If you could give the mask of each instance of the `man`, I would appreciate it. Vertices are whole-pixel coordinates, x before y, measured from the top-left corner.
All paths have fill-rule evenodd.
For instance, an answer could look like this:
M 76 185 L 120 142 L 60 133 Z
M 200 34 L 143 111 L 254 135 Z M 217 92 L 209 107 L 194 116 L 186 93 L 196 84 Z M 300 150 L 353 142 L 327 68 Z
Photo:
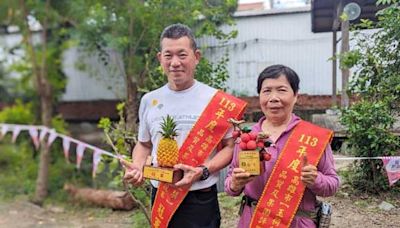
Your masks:
M 244 102 L 214 89 L 194 79 L 195 69 L 201 57 L 200 51 L 197 47 L 192 31 L 186 26 L 181 24 L 174 24 L 165 28 L 160 38 L 160 52 L 156 55 L 169 82 L 160 88 L 144 95 L 141 101 L 139 111 L 139 122 L 138 142 L 133 150 L 133 163 L 126 170 L 124 179 L 135 186 L 141 185 L 144 180 L 142 172 L 147 156 L 152 155 L 155 164 L 158 143 L 161 138 L 160 127 L 161 120 L 168 115 L 172 116 L 177 123 L 178 135 L 176 139 L 180 148 L 180 160 L 174 168 L 182 170 L 184 174 L 182 179 L 173 185 L 169 185 L 152 180 L 152 201 L 153 205 L 152 220 L 152 227 L 215 227 L 220 227 L 220 215 L 217 196 L 216 182 L 218 181 L 219 171 L 231 162 L 234 143 L 226 119 L 228 115 L 235 118 L 239 118 L 245 106 Z M 220 141 L 223 147 L 219 152 L 213 150 Z M 204 159 L 200 158 L 203 154 L 207 155 Z M 200 132 L 202 137 L 196 137 Z M 198 139 L 194 141 L 189 141 L 194 138 Z M 209 111 L 214 109 L 219 111 Z

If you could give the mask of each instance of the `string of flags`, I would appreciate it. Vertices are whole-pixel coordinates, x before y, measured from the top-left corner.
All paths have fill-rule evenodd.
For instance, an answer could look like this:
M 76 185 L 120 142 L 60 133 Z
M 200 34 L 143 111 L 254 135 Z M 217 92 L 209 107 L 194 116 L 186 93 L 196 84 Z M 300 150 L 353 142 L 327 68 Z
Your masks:
M 39 149 L 41 143 L 47 135 L 47 141 L 44 146 L 50 147 L 57 137 L 62 139 L 63 152 L 66 162 L 70 163 L 69 157 L 70 151 L 70 147 L 71 143 L 76 143 L 76 165 L 78 169 L 80 169 L 83 156 L 85 151 L 92 150 L 92 177 L 95 177 L 97 168 L 102 159 L 102 155 L 118 158 L 118 156 L 114 154 L 89 144 L 65 135 L 56 132 L 55 129 L 50 129 L 44 126 L 31 125 L 27 125 L 9 124 L 0 123 L 0 142 L 8 132 L 12 133 L 11 141 L 15 143 L 21 131 L 28 131 L 29 134 L 36 149 Z
M 382 160 L 385 169 L 388 177 L 389 183 L 390 186 L 394 185 L 399 179 L 400 181 L 400 156 L 378 156 L 376 157 L 337 157 L 333 159 L 338 160 Z
M 118 155 L 109 152 L 71 137 L 58 133 L 54 129 L 50 129 L 44 126 L 30 125 L 26 125 L 8 124 L 0 123 L 0 142 L 8 132 L 12 132 L 12 142 L 15 143 L 17 138 L 21 131 L 28 131 L 34 145 L 37 150 L 41 146 L 39 145 L 48 135 L 46 145 L 49 148 L 56 138 L 61 138 L 62 142 L 64 157 L 69 164 L 70 143 L 76 143 L 76 165 L 79 170 L 84 153 L 88 149 L 93 151 L 92 168 L 92 176 L 95 177 L 97 168 L 102 158 L 102 155 L 113 157 L 119 159 Z M 400 156 L 382 156 L 378 157 L 343 157 L 333 158 L 336 160 L 375 160 L 377 159 L 382 160 L 387 173 L 390 186 L 396 183 L 400 178 Z

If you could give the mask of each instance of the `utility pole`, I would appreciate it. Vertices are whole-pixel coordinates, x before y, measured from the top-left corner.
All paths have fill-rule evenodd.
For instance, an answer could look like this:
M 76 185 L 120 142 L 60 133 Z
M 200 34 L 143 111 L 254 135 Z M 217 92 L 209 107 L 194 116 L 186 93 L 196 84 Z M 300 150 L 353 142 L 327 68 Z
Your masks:
M 342 66 L 341 65 L 342 79 L 342 83 L 341 104 L 341 108 L 345 108 L 349 106 L 349 98 L 347 94 L 349 75 L 349 69 Z M 344 20 L 342 20 L 341 25 L 342 37 L 341 50 L 341 54 L 343 54 L 349 51 L 349 21 L 347 18 Z
M 340 24 L 340 20 L 339 16 L 342 14 L 343 8 L 343 3 L 344 2 L 340 1 L 339 2 L 335 2 L 335 6 L 333 10 L 333 17 L 332 32 L 333 30 L 332 39 L 332 100 L 331 104 L 334 108 L 338 105 L 337 100 L 337 41 L 338 43 L 337 36 L 337 31 L 339 30 Z

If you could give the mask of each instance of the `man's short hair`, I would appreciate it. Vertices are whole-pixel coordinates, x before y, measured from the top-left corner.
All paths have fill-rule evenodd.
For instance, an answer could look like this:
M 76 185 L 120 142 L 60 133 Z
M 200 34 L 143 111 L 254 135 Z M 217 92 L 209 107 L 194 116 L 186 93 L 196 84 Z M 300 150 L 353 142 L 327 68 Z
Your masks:
M 197 46 L 192 30 L 187 26 L 183 24 L 177 23 L 178 24 L 173 24 L 166 27 L 163 31 L 160 37 L 160 47 L 162 50 L 162 45 L 161 43 L 164 38 L 174 39 L 178 39 L 186 36 L 187 37 L 189 38 L 191 43 L 191 47 L 194 51 L 197 50 Z

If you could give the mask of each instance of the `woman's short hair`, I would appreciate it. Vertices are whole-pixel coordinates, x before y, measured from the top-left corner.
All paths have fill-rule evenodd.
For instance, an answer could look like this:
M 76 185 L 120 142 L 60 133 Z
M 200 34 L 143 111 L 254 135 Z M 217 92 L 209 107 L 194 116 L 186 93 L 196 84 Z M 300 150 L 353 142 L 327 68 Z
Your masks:
M 260 93 L 262 84 L 265 79 L 275 79 L 281 76 L 285 76 L 294 92 L 296 95 L 299 89 L 299 84 L 300 80 L 296 72 L 290 68 L 286 66 L 282 65 L 271 65 L 263 70 L 258 77 L 257 82 L 257 90 L 258 94 Z
M 163 39 L 165 38 L 174 39 L 178 39 L 186 36 L 187 37 L 189 38 L 191 43 L 191 47 L 194 51 L 197 50 L 197 45 L 192 30 L 187 26 L 183 24 L 177 23 L 178 24 L 173 24 L 166 27 L 163 31 L 160 37 L 160 47 L 162 50 L 162 46 L 161 44 Z

